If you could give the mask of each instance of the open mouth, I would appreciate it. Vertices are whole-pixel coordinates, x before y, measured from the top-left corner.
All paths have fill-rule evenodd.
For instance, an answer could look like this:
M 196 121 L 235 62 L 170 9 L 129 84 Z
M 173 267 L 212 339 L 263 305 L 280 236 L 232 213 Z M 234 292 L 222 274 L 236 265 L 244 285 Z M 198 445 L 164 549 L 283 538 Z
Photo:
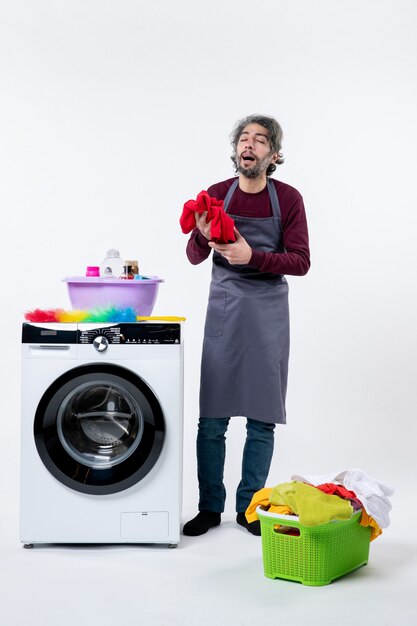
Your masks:
M 255 158 L 251 155 L 245 154 L 247 155 L 242 155 L 241 158 L 246 162 L 251 162 L 255 161 Z

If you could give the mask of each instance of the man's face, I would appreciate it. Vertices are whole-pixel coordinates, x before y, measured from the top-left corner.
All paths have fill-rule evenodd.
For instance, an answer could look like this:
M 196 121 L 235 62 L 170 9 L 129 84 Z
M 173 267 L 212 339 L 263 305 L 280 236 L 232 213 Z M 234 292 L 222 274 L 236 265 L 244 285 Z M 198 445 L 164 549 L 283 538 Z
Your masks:
M 242 132 L 237 144 L 236 151 L 236 159 L 238 172 L 249 178 L 256 178 L 265 171 L 271 163 L 276 161 L 278 157 L 277 153 L 271 151 L 268 135 L 268 131 L 261 125 L 254 123 L 246 126 Z

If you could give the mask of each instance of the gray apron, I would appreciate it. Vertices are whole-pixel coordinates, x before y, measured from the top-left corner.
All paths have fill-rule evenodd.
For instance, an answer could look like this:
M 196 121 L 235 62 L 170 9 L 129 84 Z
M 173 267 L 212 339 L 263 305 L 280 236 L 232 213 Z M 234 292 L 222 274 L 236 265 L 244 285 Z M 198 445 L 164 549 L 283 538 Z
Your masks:
M 211 418 L 242 416 L 270 423 L 286 423 L 285 401 L 287 382 L 289 351 L 288 285 L 284 276 L 261 272 L 246 265 L 232 265 L 214 250 L 212 277 L 205 326 L 201 370 L 200 403 L 200 416 Z M 253 218 L 233 216 L 236 228 L 252 248 L 267 252 L 284 252 L 279 202 L 274 184 L 268 179 L 267 183 L 273 215 L 267 218 Z M 230 188 L 224 200 L 224 210 L 227 211 L 231 198 L 238 185 L 237 178 Z

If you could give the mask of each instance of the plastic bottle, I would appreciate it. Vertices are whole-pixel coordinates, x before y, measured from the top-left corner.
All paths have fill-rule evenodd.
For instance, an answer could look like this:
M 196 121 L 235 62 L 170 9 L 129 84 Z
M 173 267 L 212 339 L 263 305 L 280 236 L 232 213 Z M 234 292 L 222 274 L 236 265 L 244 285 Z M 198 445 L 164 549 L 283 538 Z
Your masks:
M 125 265 L 123 269 L 123 272 L 121 276 L 119 277 L 122 279 L 132 280 L 134 279 L 134 275 L 132 270 L 132 266 L 130 265 Z
M 139 271 L 138 260 L 125 260 L 124 263 L 124 265 L 128 265 L 132 266 L 132 271 L 134 275 L 140 274 L 139 273 Z
M 123 267 L 124 263 L 120 256 L 119 251 L 115 249 L 109 249 L 105 258 L 100 265 L 100 275 L 103 279 L 109 277 L 109 271 L 105 268 L 110 268 L 112 276 L 115 278 L 119 278 L 123 272 Z

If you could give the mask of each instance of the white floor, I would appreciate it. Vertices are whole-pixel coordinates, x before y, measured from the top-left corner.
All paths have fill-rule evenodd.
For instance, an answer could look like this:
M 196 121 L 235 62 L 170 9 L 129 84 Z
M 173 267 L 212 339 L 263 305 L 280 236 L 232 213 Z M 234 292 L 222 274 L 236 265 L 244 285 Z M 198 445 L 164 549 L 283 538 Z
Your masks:
M 354 623 L 370 626 L 417 625 L 417 545 L 413 525 L 408 523 L 398 507 L 392 514 L 392 525 L 371 546 L 368 565 L 324 587 L 310 587 L 288 581 L 267 579 L 264 575 L 260 538 L 251 535 L 236 525 L 231 515 L 225 516 L 221 526 L 198 538 L 183 537 L 177 549 L 154 546 L 44 546 L 25 551 L 18 542 L 18 513 L 4 507 L 0 523 L 0 623 L 4 626 L 63 626 L 72 625 L 127 626 L 133 624 L 157 626 L 219 625 L 252 626 L 256 624 L 342 626 Z

